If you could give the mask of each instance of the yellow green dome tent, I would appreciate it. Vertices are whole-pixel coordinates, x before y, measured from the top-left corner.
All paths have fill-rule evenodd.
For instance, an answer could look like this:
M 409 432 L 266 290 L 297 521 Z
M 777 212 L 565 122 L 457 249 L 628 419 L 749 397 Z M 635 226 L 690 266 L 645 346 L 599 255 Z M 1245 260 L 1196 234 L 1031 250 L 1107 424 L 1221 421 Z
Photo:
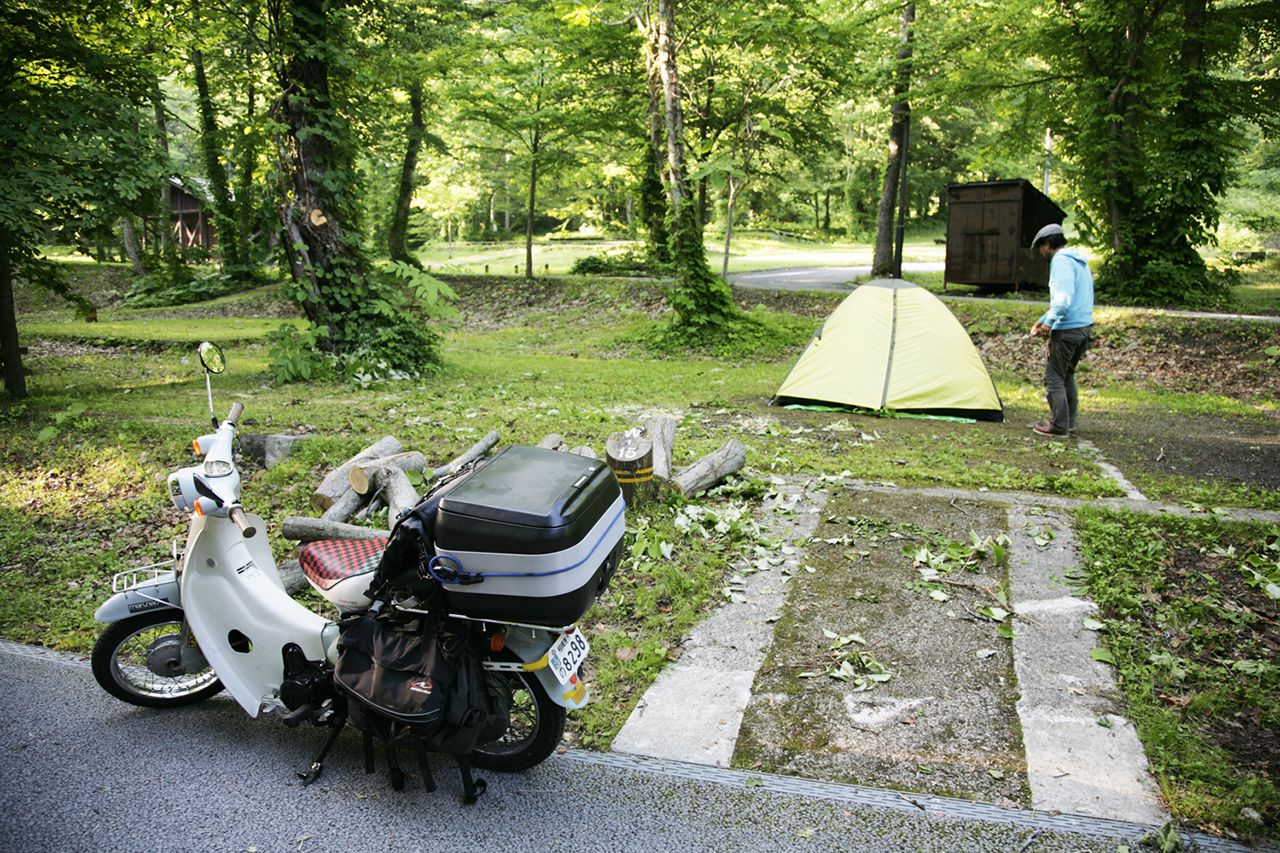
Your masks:
M 1002 402 L 982 361 L 963 326 L 935 295 L 907 281 L 888 279 L 870 281 L 856 288 L 823 322 L 776 393 L 773 405 L 814 404 L 1003 421 Z

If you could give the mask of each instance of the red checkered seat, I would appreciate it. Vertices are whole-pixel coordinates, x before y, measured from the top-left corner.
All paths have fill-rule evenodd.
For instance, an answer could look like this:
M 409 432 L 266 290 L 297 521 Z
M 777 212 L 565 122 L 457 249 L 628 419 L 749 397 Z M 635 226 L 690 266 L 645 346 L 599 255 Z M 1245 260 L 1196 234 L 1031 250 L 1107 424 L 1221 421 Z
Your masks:
M 343 610 L 364 609 L 372 603 L 364 594 L 389 540 L 385 538 L 363 540 L 335 540 L 311 542 L 302 547 L 299 558 L 305 577 L 320 594 Z

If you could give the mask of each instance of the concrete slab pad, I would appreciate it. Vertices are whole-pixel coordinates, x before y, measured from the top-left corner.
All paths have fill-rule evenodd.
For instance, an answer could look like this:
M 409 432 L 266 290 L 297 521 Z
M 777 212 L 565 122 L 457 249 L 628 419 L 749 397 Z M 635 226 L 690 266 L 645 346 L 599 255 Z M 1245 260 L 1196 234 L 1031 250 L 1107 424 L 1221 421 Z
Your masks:
M 613 751 L 725 767 L 729 767 L 755 676 L 773 637 L 773 624 L 786 598 L 787 577 L 799 571 L 804 554 L 801 546 L 816 529 L 826 493 L 803 485 L 783 485 L 777 488 L 777 497 L 764 505 L 765 525 L 783 541 L 780 566 L 740 566 L 735 588 L 741 591 L 697 626 L 685 643 L 682 658 L 663 672 L 642 698 L 612 744 Z
M 1097 717 L 1075 716 L 1047 711 L 1037 711 L 1023 716 L 1028 776 L 1032 788 L 1032 808 L 1161 826 L 1169 819 L 1148 770 L 1146 758 L 1134 728 L 1126 719 L 1113 715 L 1103 717 L 1110 727 L 1100 725 Z
M 722 767 L 730 765 L 744 710 L 750 699 L 755 670 L 728 671 L 687 665 L 668 669 L 646 693 L 612 744 L 613 751 Z
M 1082 624 L 1093 609 L 1092 601 L 1071 595 L 1062 578 L 1079 564 L 1077 541 L 1065 517 L 1020 504 L 1010 508 L 1010 589 L 1015 613 L 1021 617 L 1014 625 L 1014 664 L 1020 692 L 1017 709 L 1021 724 L 1033 808 L 1156 825 L 1168 820 L 1135 730 L 1118 712 L 1121 708 L 1113 671 L 1090 657 L 1098 636 Z
M 1075 607 L 1068 610 L 1034 612 L 1035 623 L 1016 622 L 1014 626 L 1014 656 L 1020 694 L 1019 709 L 1022 714 L 1070 708 L 1085 716 L 1119 712 L 1118 694 L 1112 670 L 1089 656 L 1097 644 L 1097 634 L 1084 628 L 1081 620 L 1093 610 L 1086 601 L 1087 608 Z

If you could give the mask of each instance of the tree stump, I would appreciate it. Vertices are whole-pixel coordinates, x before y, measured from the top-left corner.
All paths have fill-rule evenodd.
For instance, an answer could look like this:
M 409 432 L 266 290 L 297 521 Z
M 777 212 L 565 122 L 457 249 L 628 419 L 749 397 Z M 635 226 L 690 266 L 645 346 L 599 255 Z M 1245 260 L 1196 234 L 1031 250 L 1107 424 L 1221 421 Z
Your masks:
M 564 447 L 564 441 L 562 436 L 556 433 L 552 433 L 545 436 L 536 447 L 558 451 Z
M 652 491 L 654 473 L 653 462 L 653 449 L 651 441 L 643 436 L 640 428 L 634 428 L 623 432 L 612 433 L 606 443 L 606 460 L 617 478 L 627 505 L 634 506 L 647 500 Z
M 654 477 L 659 480 L 668 480 L 671 476 L 671 461 L 677 424 L 674 418 L 666 416 L 648 417 L 644 422 L 645 433 L 652 444 L 653 470 Z

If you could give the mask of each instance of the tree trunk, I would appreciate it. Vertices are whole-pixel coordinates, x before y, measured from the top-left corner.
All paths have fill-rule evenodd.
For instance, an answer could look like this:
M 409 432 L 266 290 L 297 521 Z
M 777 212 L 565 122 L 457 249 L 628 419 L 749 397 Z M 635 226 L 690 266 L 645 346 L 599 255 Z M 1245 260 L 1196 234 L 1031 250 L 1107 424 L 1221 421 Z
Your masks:
M 328 0 L 295 0 L 288 8 L 292 22 L 276 24 L 290 34 L 289 55 L 281 70 L 280 91 L 285 94 L 278 102 L 279 116 L 286 129 L 282 143 L 283 171 L 289 183 L 279 210 L 292 274 L 301 292 L 297 300 L 310 323 L 328 328 L 331 334 L 320 343 L 329 351 L 339 350 L 348 336 L 342 322 L 350 312 L 349 292 L 365 280 L 368 270 L 355 232 L 353 211 L 348 210 L 337 188 L 351 188 L 358 184 L 347 123 L 331 98 L 327 55 L 330 33 Z
M 669 479 L 671 472 L 671 461 L 677 424 L 674 418 L 666 416 L 655 416 L 646 419 L 644 423 L 646 435 L 651 443 L 653 454 L 652 459 L 654 476 L 661 480 Z
M 499 433 L 495 430 L 488 433 L 458 457 L 446 464 L 430 471 L 424 476 L 428 483 L 454 474 L 464 466 L 480 458 L 497 444 L 500 438 Z
M 661 264 L 671 263 L 670 236 L 668 226 L 668 200 L 660 174 L 660 149 L 656 149 L 653 145 L 646 146 L 645 170 L 640 189 L 641 215 L 645 225 L 649 243 L 649 248 L 655 260 Z
M 423 472 L 426 468 L 426 460 L 422 453 L 415 451 L 408 451 L 366 461 L 361 461 L 351 467 L 348 473 L 348 480 L 353 491 L 361 495 L 366 495 L 375 489 L 374 475 L 381 468 L 396 468 L 401 470 Z
M 540 131 L 535 129 L 531 153 L 530 176 L 526 229 L 525 251 L 526 257 L 525 278 L 530 279 L 534 278 L 533 269 L 533 233 L 538 173 L 538 153 L 540 138 Z
M 735 202 L 739 188 L 739 183 L 730 175 L 727 180 L 728 184 L 727 190 L 725 234 L 724 248 L 722 266 L 722 277 L 727 279 L 730 254 L 735 206 Z
M 407 263 L 417 267 L 421 266 L 417 259 L 408 252 L 406 242 L 408 223 L 415 182 L 416 167 L 425 131 L 422 109 L 422 83 L 416 79 L 409 86 L 410 122 L 407 132 L 407 144 L 401 170 L 398 191 L 388 237 L 389 254 L 392 260 Z
M 658 22 L 649 29 L 658 42 L 654 52 L 662 84 L 668 169 L 667 184 L 672 210 L 671 252 L 677 280 L 669 298 L 684 333 L 705 340 L 706 332 L 722 329 L 738 312 L 728 284 L 712 273 L 707 263 L 706 252 L 695 206 L 690 204 L 687 186 L 683 120 L 676 51 L 674 0 L 658 0 Z
M 237 145 L 240 154 L 236 188 L 236 211 L 238 223 L 237 234 L 240 252 L 246 263 L 250 262 L 250 253 L 249 249 L 253 236 L 254 205 L 252 201 L 254 173 L 257 156 L 256 135 L 249 133 L 243 133 L 238 136 Z M 248 86 L 245 123 L 247 128 L 252 126 L 256 105 L 256 90 L 252 83 Z
M 373 474 L 374 483 L 388 506 L 388 526 L 393 527 L 400 516 L 406 510 L 415 506 L 420 498 L 418 491 L 412 486 L 405 471 L 398 468 L 389 466 L 376 470 Z
M 366 496 L 353 490 L 348 490 L 323 512 L 321 519 L 326 521 L 347 522 L 364 504 Z
M 662 86 L 665 122 L 665 137 L 668 165 L 667 183 L 674 213 L 678 216 L 688 196 L 686 181 L 686 166 L 683 119 L 676 53 L 675 18 L 675 0 L 658 0 L 657 45 L 657 63 Z
M 897 54 L 897 71 L 893 90 L 894 100 L 891 110 L 892 117 L 888 155 L 877 218 L 877 226 L 872 275 L 888 275 L 893 267 L 894 208 L 897 200 L 901 161 L 904 144 L 904 123 L 909 110 L 906 99 L 910 84 L 912 45 L 912 29 L 915 17 L 915 6 L 912 1 L 903 7 L 900 24 L 899 47 Z
M 384 436 L 329 473 L 314 491 L 310 501 L 312 508 L 318 511 L 326 510 L 351 488 L 349 478 L 352 467 L 361 463 L 401 452 L 401 443 L 392 436 Z
M 147 270 L 142 260 L 138 240 L 138 236 L 131 216 L 125 215 L 120 221 L 123 248 L 135 274 L 141 276 L 147 275 Z
M 160 224 L 158 238 L 161 256 L 167 261 L 175 261 L 177 255 L 174 242 L 173 230 L 170 226 L 172 214 L 172 187 L 169 174 L 165 173 L 160 182 Z M 152 93 L 157 140 L 166 169 L 170 168 L 167 123 L 163 94 L 157 78 L 154 82 Z
M 13 270 L 10 252 L 11 242 L 7 233 L 0 228 L 0 362 L 3 366 L 5 388 L 12 398 L 24 398 L 28 395 L 19 341 L 13 292 Z
M 692 495 L 714 486 L 730 474 L 740 470 L 745 463 L 746 453 L 744 445 L 738 439 L 731 439 L 717 450 L 679 472 L 669 483 L 685 495 Z
M 220 249 L 224 268 L 240 268 L 246 265 L 238 238 L 238 224 L 234 214 L 227 173 L 221 157 L 222 146 L 221 133 L 217 125 L 216 115 L 206 76 L 202 51 L 198 48 L 193 48 L 190 56 L 196 87 L 200 127 L 199 139 L 213 204 L 213 222 L 219 236 Z M 197 18 L 199 7 L 195 6 Z
M 328 540 L 364 540 L 390 537 L 390 531 L 370 528 L 317 518 L 295 516 L 285 518 L 282 524 L 282 537 L 288 540 L 306 542 Z

